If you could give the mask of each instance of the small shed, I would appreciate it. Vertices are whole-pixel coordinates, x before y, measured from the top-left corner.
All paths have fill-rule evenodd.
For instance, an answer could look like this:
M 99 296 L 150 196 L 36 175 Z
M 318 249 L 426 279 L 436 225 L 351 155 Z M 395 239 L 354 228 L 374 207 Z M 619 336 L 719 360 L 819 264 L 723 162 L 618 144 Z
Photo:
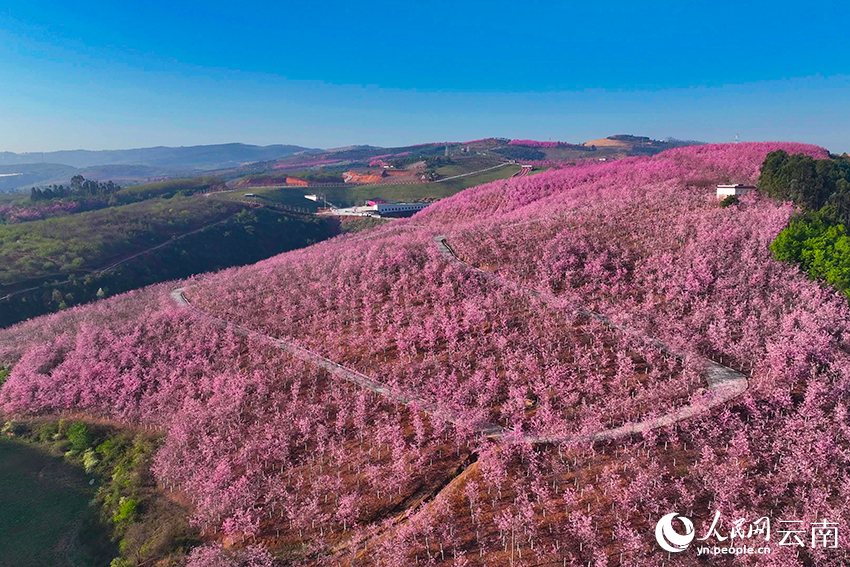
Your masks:
M 739 197 L 747 194 L 752 191 L 756 191 L 756 187 L 752 185 L 740 184 L 721 184 L 716 186 L 716 195 L 717 199 L 721 200 L 730 196 L 734 196 Z

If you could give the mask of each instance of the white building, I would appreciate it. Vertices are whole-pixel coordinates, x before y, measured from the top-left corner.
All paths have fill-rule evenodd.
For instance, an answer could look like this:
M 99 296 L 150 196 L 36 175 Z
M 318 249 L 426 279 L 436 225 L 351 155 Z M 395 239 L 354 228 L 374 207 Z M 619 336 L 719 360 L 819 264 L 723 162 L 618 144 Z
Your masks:
M 430 203 L 400 203 L 386 202 L 376 199 L 377 200 L 369 201 L 369 205 L 344 208 L 332 208 L 327 214 L 343 216 L 362 216 L 385 217 L 398 217 L 411 215 L 427 207 Z
M 429 203 L 378 203 L 371 206 L 380 215 L 413 213 L 421 210 L 427 207 Z
M 738 184 L 721 184 L 716 186 L 716 197 L 720 200 L 730 196 L 734 196 L 739 197 L 747 194 L 752 191 L 756 190 L 756 187 L 752 185 Z

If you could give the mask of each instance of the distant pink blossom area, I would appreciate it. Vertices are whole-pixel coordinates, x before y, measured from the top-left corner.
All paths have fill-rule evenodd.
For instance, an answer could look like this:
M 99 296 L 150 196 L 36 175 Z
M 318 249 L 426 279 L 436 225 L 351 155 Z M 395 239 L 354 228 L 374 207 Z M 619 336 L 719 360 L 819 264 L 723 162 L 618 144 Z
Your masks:
M 585 163 L 474 187 L 432 204 L 415 216 L 193 280 L 153 286 L 0 329 L 0 368 L 12 368 L 0 392 L 3 417 L 80 415 L 160 428 L 164 434 L 152 471 L 160 485 L 191 501 L 192 520 L 208 542 L 190 552 L 187 566 L 269 566 L 281 550 L 297 550 L 299 564 L 438 565 L 508 565 L 513 550 L 515 565 L 671 565 L 652 535 L 657 521 L 671 511 L 692 518 L 701 537 L 718 511 L 725 538 L 738 518 L 850 524 L 850 309 L 846 297 L 772 257 L 769 245 L 795 212 L 794 207 L 751 192 L 732 207 L 719 208 L 715 194 L 718 183 L 754 183 L 766 154 L 776 149 L 827 158 L 824 148 L 796 143 L 744 143 L 677 148 L 648 157 Z M 712 411 L 619 440 L 590 444 L 575 437 L 644 421 L 707 398 L 704 358 L 733 368 L 747 377 L 748 390 Z M 846 566 L 843 550 L 775 546 L 767 566 Z M 383 394 L 337 376 L 335 364 L 384 386 Z M 483 422 L 511 430 L 508 440 L 494 441 L 479 435 Z M 696 567 L 705 564 L 693 548 L 676 555 L 672 564 Z M 533 446 L 521 441 L 524 435 L 551 435 L 567 441 Z M 462 263 L 445 256 L 434 241 L 442 235 Z M 182 286 L 191 306 L 177 306 L 169 293 Z M 587 310 L 606 316 L 620 328 L 602 322 Z
M 0 205 L 0 222 L 4 222 L 12 224 L 34 220 L 37 220 L 70 214 L 76 211 L 80 208 L 80 204 L 72 201 L 57 201 L 49 204 L 40 204 L 32 206 L 14 205 Z

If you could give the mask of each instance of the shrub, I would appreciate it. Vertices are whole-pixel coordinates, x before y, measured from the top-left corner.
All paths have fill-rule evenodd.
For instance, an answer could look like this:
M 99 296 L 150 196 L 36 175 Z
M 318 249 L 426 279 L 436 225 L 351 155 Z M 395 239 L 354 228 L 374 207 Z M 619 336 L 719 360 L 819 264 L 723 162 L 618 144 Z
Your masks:
M 39 428 L 38 437 L 39 441 L 43 443 L 57 439 L 58 430 L 58 426 L 54 423 L 50 422 L 44 424 Z
M 76 422 L 68 429 L 67 438 L 71 445 L 71 449 L 76 452 L 80 453 L 91 447 L 92 439 L 91 433 L 87 425 L 83 422 Z
M 26 424 L 14 420 L 10 420 L 5 422 L 0 430 L 0 434 L 15 436 L 24 435 L 28 430 Z
M 738 204 L 739 200 L 737 196 L 733 195 L 729 195 L 720 201 L 720 207 L 723 208 L 729 207 L 729 206 Z
M 83 462 L 84 468 L 87 473 L 91 473 L 99 462 L 96 452 L 90 448 L 84 451 L 83 458 Z
M 111 461 L 119 456 L 123 447 L 122 443 L 114 438 L 110 438 L 105 441 L 96 447 L 96 451 L 101 455 L 104 460 Z
M 138 504 L 136 500 L 132 498 L 122 498 L 118 512 L 113 517 L 113 522 L 116 524 L 131 524 L 137 513 Z

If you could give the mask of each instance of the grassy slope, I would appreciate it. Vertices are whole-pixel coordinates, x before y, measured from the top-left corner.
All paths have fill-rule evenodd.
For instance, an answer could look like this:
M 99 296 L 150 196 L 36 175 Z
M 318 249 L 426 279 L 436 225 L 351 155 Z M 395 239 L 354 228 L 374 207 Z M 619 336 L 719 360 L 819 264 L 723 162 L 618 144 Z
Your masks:
M 236 213 L 241 207 L 232 203 L 223 203 L 202 199 L 177 198 L 170 200 L 153 200 L 125 206 L 92 211 L 71 216 L 11 225 L 0 226 L 0 282 L 7 285 L 26 280 L 83 270 L 95 270 L 125 255 L 165 242 L 170 238 L 196 229 Z
M 506 166 L 489 171 L 436 183 L 419 183 L 403 185 L 365 185 L 346 187 L 308 188 L 255 188 L 220 194 L 216 198 L 226 200 L 242 199 L 245 193 L 252 193 L 274 203 L 316 210 L 316 204 L 304 198 L 304 194 L 323 193 L 329 201 L 339 206 L 348 206 L 362 203 L 367 199 L 376 197 L 391 200 L 438 199 L 450 196 L 464 189 L 496 180 L 508 178 L 520 169 L 515 166 Z M 458 174 L 453 172 L 446 172 L 446 176 Z
M 47 455 L 31 447 L 0 437 L 0 551 L 0 563 L 5 567 L 40 567 L 74 565 L 106 565 L 114 555 L 114 551 L 99 555 L 80 546 L 77 538 L 84 525 L 94 518 L 94 511 L 88 506 L 93 493 L 83 473 L 58 459 Z M 108 541 L 108 535 L 98 533 L 100 541 Z
M 232 266 L 256 262 L 279 253 L 309 245 L 335 235 L 339 229 L 333 219 L 285 215 L 268 208 L 251 208 L 239 203 L 228 203 L 197 197 L 180 199 L 180 203 L 190 202 L 212 210 L 225 209 L 224 221 L 214 219 L 186 237 L 170 240 L 168 232 L 182 224 L 152 222 L 150 231 L 142 235 L 148 238 L 157 238 L 166 245 L 149 252 L 135 256 L 107 271 L 69 278 L 67 274 L 44 280 L 46 284 L 39 286 L 37 281 L 30 283 L 35 288 L 18 294 L 0 303 L 0 326 L 5 326 L 35 316 L 96 299 L 104 294 L 111 295 L 159 282 Z M 142 242 L 141 238 L 129 239 L 124 231 L 137 225 L 129 223 L 115 225 L 115 238 L 126 246 L 122 259 L 148 245 L 129 248 L 134 242 Z M 190 227 L 183 227 L 176 233 L 185 234 Z M 190 213 L 185 221 L 197 220 Z M 101 255 L 98 268 L 106 263 Z M 0 251 L 0 258 L 6 250 L 4 246 Z M 65 245 L 60 239 L 55 245 Z M 172 207 L 178 213 L 182 208 Z M 83 216 L 75 214 L 71 219 Z M 79 225 L 81 231 L 87 227 Z
M 165 181 L 126 187 L 116 193 L 116 200 L 123 204 L 155 198 L 170 198 L 177 194 L 188 195 L 207 190 L 222 183 L 218 177 L 203 176 L 199 177 Z

